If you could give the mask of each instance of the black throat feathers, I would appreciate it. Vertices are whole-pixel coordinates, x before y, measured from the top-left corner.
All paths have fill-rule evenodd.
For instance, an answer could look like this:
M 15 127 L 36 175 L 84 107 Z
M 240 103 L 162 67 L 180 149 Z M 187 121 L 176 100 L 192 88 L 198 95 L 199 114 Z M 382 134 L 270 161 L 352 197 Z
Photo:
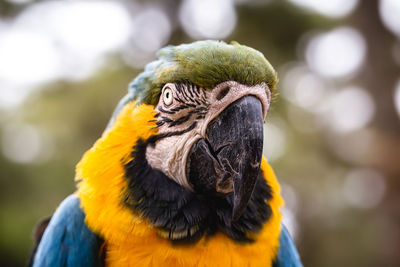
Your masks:
M 233 193 L 222 196 L 208 196 L 196 194 L 178 184 L 163 173 L 149 165 L 146 158 L 146 148 L 149 143 L 139 139 L 132 152 L 132 160 L 125 165 L 125 174 L 128 184 L 128 189 L 123 201 L 133 212 L 145 218 L 158 229 L 158 234 L 162 237 L 168 239 L 175 244 L 188 243 L 195 243 L 204 235 L 210 237 L 219 230 L 235 241 L 241 243 L 254 242 L 248 235 L 259 232 L 264 224 L 270 217 L 272 213 L 271 208 L 266 202 L 272 198 L 270 186 L 266 183 L 261 170 L 258 176 L 252 196 L 245 211 L 237 221 L 232 221 Z

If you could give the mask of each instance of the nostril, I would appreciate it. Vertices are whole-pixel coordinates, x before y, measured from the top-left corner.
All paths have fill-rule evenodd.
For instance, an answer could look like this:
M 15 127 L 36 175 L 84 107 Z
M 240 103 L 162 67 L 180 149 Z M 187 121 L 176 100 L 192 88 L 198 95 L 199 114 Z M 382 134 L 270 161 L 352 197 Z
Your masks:
M 224 88 L 219 92 L 219 93 L 216 98 L 218 101 L 225 97 L 229 92 L 230 88 L 229 86 Z

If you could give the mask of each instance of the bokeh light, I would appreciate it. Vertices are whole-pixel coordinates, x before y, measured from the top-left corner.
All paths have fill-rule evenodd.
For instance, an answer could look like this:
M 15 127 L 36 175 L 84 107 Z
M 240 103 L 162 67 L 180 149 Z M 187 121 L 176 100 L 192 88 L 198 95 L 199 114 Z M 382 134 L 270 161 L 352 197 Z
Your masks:
M 142 50 L 150 53 L 154 53 L 164 45 L 168 40 L 170 36 L 171 30 L 171 26 L 168 18 L 162 10 L 154 8 L 141 11 L 133 20 L 134 29 L 132 35 L 136 37 L 132 39 L 135 45 Z
M 345 133 L 330 133 L 328 136 L 328 141 L 331 149 L 338 158 L 343 160 L 346 162 L 354 164 L 365 164 L 374 155 L 371 155 L 372 147 L 374 143 L 374 137 L 373 133 L 369 130 L 364 128 L 359 130 Z
M 394 95 L 394 101 L 397 113 L 400 119 L 400 79 L 399 79 L 396 85 Z
M 234 29 L 236 22 L 236 16 L 233 0 L 221 0 L 217 1 L 211 0 L 204 0 L 200 1 L 196 0 L 184 0 L 180 8 L 179 17 L 181 23 L 186 32 L 193 38 L 202 38 L 221 39 L 227 37 Z
M 12 83 L 25 85 L 39 83 L 53 78 L 58 75 L 59 65 L 57 52 L 51 40 L 44 35 L 18 29 L 9 29 L 0 33 L 0 80 Z
M 136 16 L 134 16 L 132 23 L 133 23 L 131 37 L 129 41 L 123 49 L 123 58 L 125 62 L 134 67 L 141 68 L 152 59 L 154 59 L 156 51 L 166 44 L 170 37 L 172 29 L 172 26 L 168 17 L 163 9 L 152 7 L 150 7 L 139 11 Z
M 5 86 L 2 90 L 1 95 L 9 99 L 2 101 L 4 107 L 20 104 L 29 92 L 45 82 L 64 78 L 77 80 L 86 78 L 93 74 L 102 64 L 102 58 L 109 52 L 115 51 L 125 44 L 131 33 L 131 19 L 129 14 L 119 2 L 105 1 L 45 1 L 30 6 L 22 11 L 14 20 L 6 23 L 1 23 L 0 32 L 0 84 Z M 18 90 L 21 86 L 24 90 Z
M 33 1 L 34 0 L 5 0 L 8 2 L 16 4 L 26 4 Z
M 283 77 L 282 85 L 283 85 L 282 95 L 292 103 L 310 112 L 317 113 L 324 112 L 327 108 L 326 101 L 330 94 L 332 89 L 326 80 L 309 70 L 309 69 L 305 64 L 297 63 L 287 65 L 281 72 Z
M 108 52 L 115 51 L 124 45 L 130 36 L 131 30 L 131 20 L 130 15 L 124 7 L 117 1 L 77 1 L 47 1 L 35 4 L 25 10 L 15 19 L 15 25 L 18 27 L 47 35 L 57 47 L 57 53 L 59 54 L 60 62 L 64 67 L 60 74 L 61 76 L 86 78 L 87 76 L 79 74 L 72 74 L 82 71 L 90 75 L 100 66 L 93 63 Z
M 361 67 L 366 55 L 366 45 L 364 39 L 357 30 L 349 27 L 341 27 L 326 33 L 321 33 L 312 38 L 309 42 L 306 48 L 306 60 L 312 70 L 326 77 L 342 78 L 351 74 Z
M 331 17 L 342 17 L 347 15 L 351 13 L 356 7 L 358 3 L 358 0 L 332 0 L 328 1 L 310 0 L 288 0 L 292 3 L 300 7 L 314 11 L 326 16 Z
M 324 122 L 321 122 L 314 114 L 307 111 L 294 105 L 289 105 L 287 108 L 287 113 L 288 119 L 291 125 L 292 126 L 299 132 L 306 134 L 313 134 L 318 131 L 322 130 L 324 126 Z
M 18 107 L 18 105 L 22 104 L 25 99 L 28 95 L 31 90 L 31 88 L 25 85 L 26 86 L 17 85 L 4 81 L 0 81 L 0 109 L 5 110 L 11 110 L 14 108 Z
M 398 36 L 400 36 L 400 1 L 396 0 L 380 0 L 379 3 L 379 10 L 381 18 L 385 26 L 391 31 Z
M 293 236 L 305 266 L 355 266 L 399 266 L 400 231 L 398 218 L 394 214 L 399 211 L 400 77 L 400 3 L 396 0 L 361 1 L 357 0 L 333 0 L 329 1 L 307 0 L 188 0 L 176 1 L 154 0 L 150 1 L 136 0 L 8 0 L 0 2 L 0 168 L 2 172 L 0 182 L 0 266 L 23 266 L 32 244 L 31 233 L 36 222 L 52 214 L 59 202 L 77 189 L 73 178 L 76 164 L 88 148 L 98 139 L 119 99 L 126 94 L 128 84 L 147 64 L 156 58 L 156 51 L 162 47 L 206 39 L 220 39 L 226 42 L 237 41 L 261 51 L 276 69 L 280 80 L 265 123 L 263 155 L 268 159 L 280 183 L 285 204 L 282 208 L 283 222 Z
M 298 212 L 299 204 L 298 206 L 299 201 L 296 192 L 293 187 L 288 184 L 284 183 L 281 183 L 282 197 L 283 197 L 285 201 L 285 205 L 282 211 L 283 218 L 283 222 L 294 239 L 298 238 L 298 225 L 296 217 L 296 213 Z
M 2 151 L 4 156 L 11 161 L 18 163 L 31 163 L 43 161 L 49 158 L 53 152 L 53 146 L 48 134 L 34 126 L 23 124 L 12 124 L 7 126 L 3 129 L 2 136 Z
M 278 159 L 283 156 L 286 150 L 287 137 L 283 128 L 282 122 L 278 119 L 278 123 L 269 122 L 264 125 L 264 144 L 263 153 L 270 162 L 272 162 Z
M 349 172 L 345 179 L 343 187 L 343 191 L 345 198 L 349 204 L 357 208 L 364 209 L 368 209 L 376 207 L 381 201 L 384 196 L 386 185 L 384 178 L 382 174 L 374 170 L 370 169 L 356 169 Z
M 130 24 L 130 14 L 116 1 L 74 1 L 68 2 L 64 1 L 56 4 L 47 3 L 40 9 L 28 11 L 26 12 L 41 12 L 50 14 L 45 21 L 51 25 L 48 30 L 52 32 L 57 40 L 67 47 L 72 49 L 80 54 L 96 54 L 114 50 L 122 45 L 126 41 L 131 29 Z M 87 17 L 90 13 L 90 19 Z M 30 14 L 35 16 L 37 14 Z
M 375 110 L 375 106 L 372 98 L 366 90 L 356 87 L 347 87 L 337 92 L 331 99 L 329 117 L 323 118 L 328 120 L 334 131 L 341 132 L 347 132 L 360 129 L 364 127 L 372 120 Z

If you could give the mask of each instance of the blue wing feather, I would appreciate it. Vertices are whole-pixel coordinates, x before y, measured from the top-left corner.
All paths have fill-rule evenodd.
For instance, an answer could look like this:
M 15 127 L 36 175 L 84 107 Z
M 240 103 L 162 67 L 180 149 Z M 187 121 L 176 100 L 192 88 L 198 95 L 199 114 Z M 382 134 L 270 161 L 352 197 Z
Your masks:
M 102 266 L 102 262 L 99 256 L 100 247 L 102 243 L 101 239 L 88 229 L 84 221 L 85 216 L 83 212 L 80 208 L 80 203 L 79 198 L 75 195 L 71 195 L 62 202 L 54 214 L 42 237 L 35 256 L 33 266 L 36 267 L 68 267 L 91 266 Z
M 280 236 L 280 241 L 279 239 L 280 244 L 277 257 L 274 263 L 273 267 L 303 267 L 298 253 L 296 247 L 285 226 L 283 224 Z

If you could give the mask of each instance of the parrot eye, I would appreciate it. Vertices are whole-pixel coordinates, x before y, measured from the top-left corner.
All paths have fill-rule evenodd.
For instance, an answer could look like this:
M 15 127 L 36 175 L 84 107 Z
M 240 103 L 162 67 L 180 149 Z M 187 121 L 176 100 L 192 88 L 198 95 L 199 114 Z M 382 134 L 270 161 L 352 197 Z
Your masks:
M 172 88 L 167 87 L 167 89 L 166 87 L 163 93 L 163 101 L 166 106 L 168 106 L 172 104 L 173 100 L 173 93 L 171 89 Z

